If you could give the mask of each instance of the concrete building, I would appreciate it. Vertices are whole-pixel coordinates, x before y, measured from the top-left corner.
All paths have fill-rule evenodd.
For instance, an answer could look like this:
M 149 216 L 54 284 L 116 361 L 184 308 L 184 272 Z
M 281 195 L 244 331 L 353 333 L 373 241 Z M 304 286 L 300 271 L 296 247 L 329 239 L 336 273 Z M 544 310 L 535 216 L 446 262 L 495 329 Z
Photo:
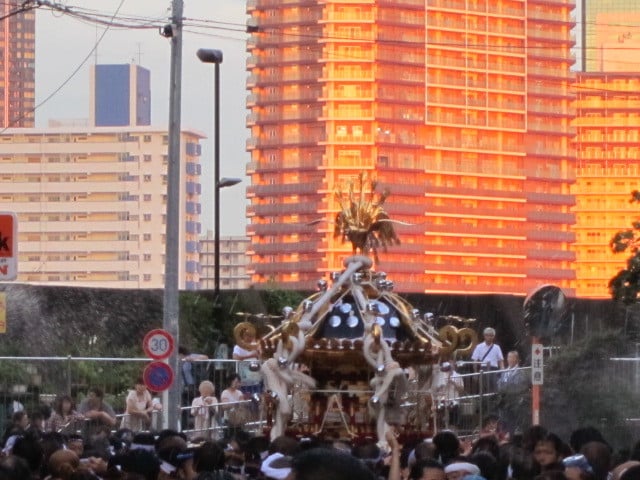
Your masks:
M 140 66 L 133 64 L 101 64 L 92 66 L 90 77 L 90 94 L 93 101 L 90 104 L 90 125 L 99 127 L 104 126 L 151 126 L 151 100 L 150 71 Z
M 387 272 L 398 290 L 416 292 L 525 294 L 543 283 L 553 283 L 572 293 L 574 253 L 569 248 L 574 239 L 571 186 L 575 180 L 572 117 L 572 57 L 573 0 L 381 0 L 376 2 L 328 0 L 247 0 L 252 34 L 248 41 L 248 125 L 251 129 L 248 198 L 250 274 L 254 285 L 273 279 L 286 288 L 311 289 L 318 279 L 342 268 L 342 262 L 352 248 L 333 235 L 333 221 L 339 209 L 334 193 L 364 170 L 377 178 L 379 186 L 392 192 L 385 206 L 391 217 L 413 225 L 395 227 L 403 245 L 390 247 L 374 268 Z
M 16 14 L 16 10 L 19 5 L 15 2 L 1 2 L 0 8 L 0 128 L 15 127 L 32 127 L 35 123 L 35 10 L 28 10 Z
M 19 246 L 18 281 L 36 284 L 124 288 L 164 288 L 164 279 L 166 186 L 167 178 L 167 131 L 157 128 L 128 126 L 124 127 L 75 127 L 11 129 L 0 136 L 0 210 L 17 212 L 19 222 Z M 181 289 L 197 289 L 200 281 L 198 243 L 200 232 L 200 140 L 205 137 L 196 131 L 182 131 L 180 205 L 181 216 L 179 276 Z
M 637 0 L 582 0 L 582 36 L 583 70 L 587 72 L 627 72 L 640 70 L 640 14 Z
M 220 290 L 239 290 L 248 288 L 250 284 L 250 278 L 246 271 L 248 260 L 246 253 L 249 242 L 248 236 L 221 236 L 220 241 Z M 215 238 L 212 231 L 207 231 L 207 235 L 200 239 L 200 290 L 214 290 L 215 284 Z
M 626 254 L 616 255 L 611 252 L 609 242 L 616 232 L 630 228 L 632 222 L 638 219 L 638 206 L 629 202 L 631 192 L 638 189 L 638 178 L 640 174 L 640 74 L 615 73 L 583 73 L 578 75 L 576 107 L 576 119 L 577 181 L 573 188 L 576 198 L 576 242 L 574 247 L 576 254 L 576 293 L 578 297 L 593 298 L 606 298 L 610 296 L 608 289 L 609 280 L 626 265 Z

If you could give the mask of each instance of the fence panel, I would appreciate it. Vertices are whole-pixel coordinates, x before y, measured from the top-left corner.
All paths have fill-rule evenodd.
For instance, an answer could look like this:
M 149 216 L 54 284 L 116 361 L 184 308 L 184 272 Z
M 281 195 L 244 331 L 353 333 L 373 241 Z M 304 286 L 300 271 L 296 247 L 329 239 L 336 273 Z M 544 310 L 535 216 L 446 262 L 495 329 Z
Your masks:
M 12 412 L 21 407 L 32 413 L 43 404 L 52 405 L 57 395 L 68 394 L 79 404 L 85 397 L 89 388 L 98 386 L 104 393 L 106 402 L 112 406 L 121 419 L 124 415 L 126 397 L 150 360 L 145 358 L 11 357 L 0 357 L 0 431 L 4 430 Z M 498 413 L 498 399 L 495 391 L 486 391 L 484 373 L 462 373 L 465 390 L 456 401 L 457 416 L 453 425 L 449 414 L 452 404 L 433 398 L 427 389 L 410 391 L 407 408 L 414 415 L 423 418 L 434 431 L 450 428 L 457 430 L 462 436 L 478 435 L 481 425 L 481 419 L 489 413 Z M 197 385 L 203 380 L 210 380 L 215 387 L 218 400 L 231 375 L 238 372 L 238 362 L 231 360 L 210 359 L 191 362 L 196 384 L 190 392 L 184 390 L 181 399 L 181 429 L 193 436 L 222 436 L 224 428 L 221 421 L 208 431 L 196 431 L 193 417 L 190 413 L 192 399 L 197 395 Z M 266 421 L 262 407 L 255 400 L 246 400 L 241 404 L 245 414 L 245 428 L 255 432 L 261 431 Z M 299 401 L 294 394 L 291 399 L 294 415 L 294 422 L 303 422 L 308 419 L 309 413 L 304 411 L 309 401 Z M 151 428 L 160 429 L 162 425 L 162 413 L 154 413 Z M 182 382 L 181 372 L 175 372 L 175 382 Z M 634 371 L 640 387 L 640 366 Z

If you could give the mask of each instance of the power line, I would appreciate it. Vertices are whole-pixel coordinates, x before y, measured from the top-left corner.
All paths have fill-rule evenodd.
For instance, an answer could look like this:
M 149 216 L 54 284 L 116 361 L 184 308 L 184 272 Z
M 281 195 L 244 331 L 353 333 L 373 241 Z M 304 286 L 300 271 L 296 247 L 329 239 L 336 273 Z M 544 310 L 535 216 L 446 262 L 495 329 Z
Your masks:
M 61 84 L 50 94 L 42 101 L 34 106 L 30 111 L 11 121 L 9 123 L 5 128 L 0 131 L 0 134 L 4 133 L 7 129 L 24 119 L 27 115 L 31 114 L 40 107 L 46 103 L 67 85 L 80 70 L 91 57 L 111 27 L 107 26 L 83 60 Z M 114 14 L 114 18 L 122 7 L 126 0 L 121 0 Z

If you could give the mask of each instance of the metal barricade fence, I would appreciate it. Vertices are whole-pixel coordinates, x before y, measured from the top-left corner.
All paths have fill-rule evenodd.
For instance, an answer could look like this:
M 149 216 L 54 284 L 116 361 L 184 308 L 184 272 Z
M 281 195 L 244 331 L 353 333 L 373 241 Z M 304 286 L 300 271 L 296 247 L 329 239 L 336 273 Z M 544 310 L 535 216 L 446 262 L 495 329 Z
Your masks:
M 112 406 L 121 420 L 125 415 L 125 401 L 128 391 L 134 388 L 135 381 L 139 377 L 150 360 L 146 358 L 41 357 L 5 357 L 0 357 L 0 431 L 4 431 L 13 411 L 23 408 L 30 412 L 36 411 L 43 404 L 53 405 L 55 398 L 63 393 L 76 400 L 76 407 L 84 399 L 89 388 L 98 387 L 105 393 L 104 400 Z M 479 430 L 483 416 L 497 411 L 496 392 L 484 391 L 484 372 L 461 374 L 465 386 L 464 391 L 456 401 L 458 412 L 457 425 L 449 425 L 442 411 L 438 412 L 438 403 L 431 396 L 431 403 L 421 400 L 416 403 L 416 408 L 427 409 L 419 414 L 427 417 L 431 416 L 433 429 L 455 428 L 462 435 L 470 435 Z M 189 396 L 185 391 L 181 398 L 181 428 L 194 436 L 198 435 L 191 414 L 191 402 L 197 393 L 198 384 L 205 379 L 214 383 L 217 399 L 225 388 L 230 375 L 239 372 L 239 362 L 233 360 L 209 359 L 192 361 L 191 365 L 196 385 Z M 265 423 L 264 413 L 256 401 L 246 400 L 241 402 L 248 412 L 244 428 L 256 432 L 260 431 Z M 156 411 L 152 418 L 151 429 L 161 429 L 162 415 Z M 422 390 L 409 393 L 415 398 L 426 399 L 430 397 L 430 391 Z M 229 426 L 220 421 L 212 430 L 219 431 Z M 181 372 L 175 372 L 175 382 L 182 382 Z M 290 398 L 294 405 L 295 416 L 295 398 Z

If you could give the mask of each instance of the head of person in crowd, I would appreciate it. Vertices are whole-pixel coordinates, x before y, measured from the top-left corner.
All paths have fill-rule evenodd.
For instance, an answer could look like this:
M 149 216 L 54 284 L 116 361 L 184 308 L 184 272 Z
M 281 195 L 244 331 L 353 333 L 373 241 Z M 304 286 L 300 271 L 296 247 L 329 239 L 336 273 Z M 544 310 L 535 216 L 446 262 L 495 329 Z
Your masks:
M 595 470 L 588 460 L 582 453 L 565 457 L 562 462 L 564 466 L 564 474 L 567 480 L 596 480 Z
M 508 352 L 507 357 L 507 368 L 516 368 L 518 367 L 520 362 L 520 358 L 519 353 L 515 350 L 513 350 Z
M 499 458 L 500 454 L 500 445 L 499 441 L 496 436 L 490 435 L 488 436 L 482 436 L 476 440 L 473 444 L 471 451 L 472 454 L 483 452 L 487 452 L 491 454 L 495 459 Z
M 594 441 L 603 443 L 609 445 L 600 431 L 596 428 L 592 426 L 584 426 L 586 427 L 581 427 L 572 431 L 569 440 L 569 444 L 574 452 L 580 452 L 583 446 L 587 443 Z
M 640 478 L 640 461 L 636 460 L 629 460 L 618 465 L 612 470 L 611 475 L 611 480 L 636 480 Z
M 40 437 L 31 433 L 26 433 L 17 438 L 12 449 L 12 454 L 21 457 L 26 461 L 30 471 L 34 474 L 39 473 L 42 467 L 44 459 L 44 451 L 40 441 Z
M 53 453 L 58 450 L 67 448 L 66 445 L 66 440 L 65 436 L 57 432 L 44 432 L 40 437 L 40 444 L 42 447 L 45 464 L 51 455 Z
M 596 480 L 607 480 L 608 475 L 612 467 L 612 451 L 608 444 L 598 441 L 590 441 L 582 446 L 579 452 L 584 455 L 588 463 L 593 468 L 593 475 Z
M 241 379 L 239 375 L 237 374 L 233 374 L 227 378 L 227 388 L 231 390 L 237 390 L 240 388 L 241 384 Z
M 417 463 L 426 460 L 435 460 L 437 456 L 437 449 L 433 442 L 431 438 L 423 440 L 417 443 L 412 450 L 408 453 L 408 457 L 407 462 L 410 469 Z
M 472 463 L 466 457 L 460 457 L 453 459 L 445 466 L 444 470 L 447 480 L 461 480 L 470 475 L 481 475 L 481 470 L 477 465 Z
M 187 445 L 187 438 L 185 434 L 172 429 L 165 429 L 160 431 L 156 437 L 155 442 L 155 450 L 158 451 L 164 447 L 173 446 L 180 446 Z
M 102 389 L 94 386 L 88 390 L 86 399 L 88 404 L 91 409 L 96 410 L 101 410 L 104 398 L 104 393 Z
M 283 480 L 288 479 L 291 474 L 292 466 L 292 457 L 276 452 L 266 457 L 262 462 L 260 467 L 260 471 L 263 477 L 267 480 Z
M 446 476 L 443 465 L 439 462 L 433 459 L 422 459 L 424 460 L 417 461 L 411 468 L 409 475 L 409 480 L 446 480 Z
M 533 452 L 535 446 L 538 441 L 546 436 L 548 432 L 547 429 L 540 425 L 535 425 L 530 427 L 523 432 L 522 441 L 522 446 L 526 451 Z
M 453 458 L 457 457 L 461 451 L 460 442 L 458 437 L 452 430 L 444 430 L 439 432 L 433 437 L 432 441 L 436 449 L 436 454 L 435 459 L 446 465 Z
M 31 478 L 32 474 L 27 463 L 23 458 L 13 455 L 5 455 L 7 456 L 0 455 L 0 478 L 3 480 L 23 480 Z
M 281 453 L 288 456 L 293 456 L 300 452 L 301 448 L 301 443 L 294 438 L 286 435 L 281 436 L 277 437 L 270 442 L 268 446 L 268 454 Z
M 483 330 L 483 337 L 486 344 L 489 345 L 493 344 L 495 341 L 496 333 L 495 329 L 491 327 L 488 327 Z
M 62 449 L 53 453 L 49 458 L 47 463 L 49 472 L 53 480 L 54 479 L 58 479 L 65 480 L 70 479 L 71 475 L 80 467 L 80 461 L 78 457 L 73 451 Z
M 84 454 L 84 441 L 82 436 L 78 434 L 72 434 L 67 436 L 66 441 L 66 447 L 70 450 L 74 451 L 78 456 L 79 458 L 83 458 Z
M 480 475 L 488 480 L 497 480 L 501 473 L 497 454 L 495 457 L 490 451 L 482 450 L 471 454 L 468 458 L 470 462 L 478 466 L 480 470 Z
M 155 452 L 143 449 L 133 449 L 113 456 L 109 459 L 108 466 L 108 471 L 115 473 L 119 471 L 127 475 L 138 475 L 143 480 L 157 480 L 160 470 L 160 461 Z
M 186 443 L 183 445 L 178 445 L 166 446 L 158 450 L 157 454 L 160 460 L 160 471 L 157 478 L 159 480 L 173 479 L 177 478 L 183 480 L 189 480 L 193 478 L 197 475 L 195 471 L 193 462 L 194 452 L 188 448 Z
M 11 416 L 11 420 L 9 425 L 5 433 L 5 441 L 10 435 L 23 434 L 29 426 L 30 422 L 29 416 L 26 410 L 20 410 L 14 412 Z
M 334 449 L 318 448 L 314 448 L 304 451 L 295 456 L 292 460 L 291 465 L 292 480 L 376 480 L 375 474 L 371 471 L 357 459 L 351 455 Z
M 68 395 L 61 395 L 56 398 L 54 404 L 53 409 L 59 416 L 65 417 L 71 414 L 75 409 L 75 403 L 72 398 Z
M 193 460 L 194 470 L 199 473 L 202 472 L 212 472 L 225 470 L 225 454 L 224 449 L 221 444 L 210 441 L 206 441 L 193 450 L 194 455 Z
M 564 442 L 559 437 L 553 433 L 547 433 L 546 435 L 538 440 L 534 447 L 533 454 L 534 461 L 541 472 L 549 470 L 564 470 L 564 466 L 562 463 L 566 449 Z

